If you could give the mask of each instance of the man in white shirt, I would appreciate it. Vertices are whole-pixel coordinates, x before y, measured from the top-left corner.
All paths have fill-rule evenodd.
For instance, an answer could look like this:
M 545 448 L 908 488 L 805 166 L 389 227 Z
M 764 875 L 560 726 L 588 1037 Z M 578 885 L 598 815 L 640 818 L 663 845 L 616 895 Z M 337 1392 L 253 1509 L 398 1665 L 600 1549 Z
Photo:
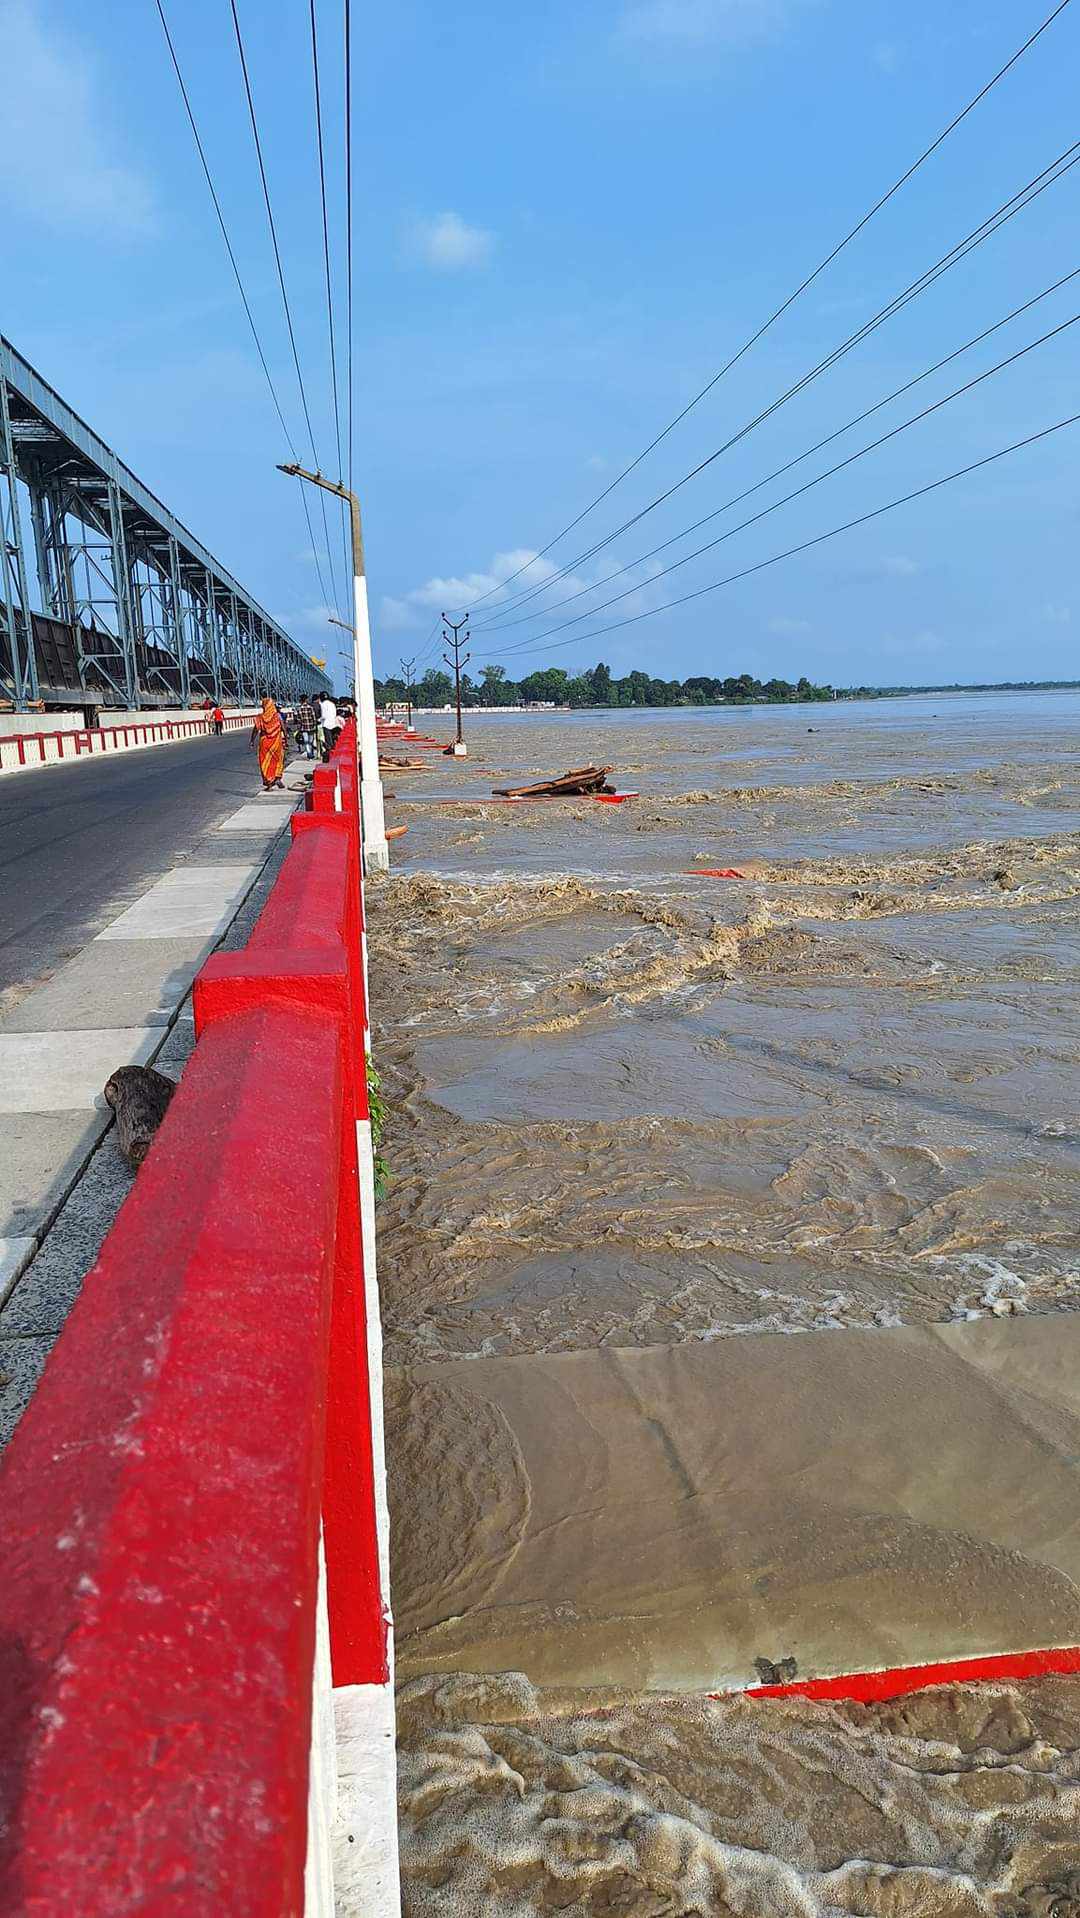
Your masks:
M 341 725 L 334 700 L 327 694 L 320 695 L 319 706 L 323 737 L 323 762 L 328 761 L 331 753 L 336 744 Z

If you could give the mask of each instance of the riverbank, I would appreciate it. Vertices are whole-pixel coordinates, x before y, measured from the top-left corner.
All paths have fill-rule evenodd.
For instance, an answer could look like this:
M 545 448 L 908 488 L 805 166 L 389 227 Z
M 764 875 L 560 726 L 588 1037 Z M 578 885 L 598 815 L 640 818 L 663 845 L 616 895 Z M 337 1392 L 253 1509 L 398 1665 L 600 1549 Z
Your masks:
M 731 1564 L 731 1510 L 717 1530 L 721 1560 L 696 1545 L 652 1571 L 650 1676 L 623 1677 L 605 1652 L 641 1635 L 625 1609 L 627 1570 L 641 1616 L 641 1571 L 612 1518 L 648 1484 L 599 1437 L 559 1451 L 570 1428 L 546 1394 L 559 1365 L 629 1367 L 630 1354 L 732 1380 L 658 1414 L 697 1490 L 658 1494 L 680 1521 L 715 1497 L 715 1445 L 728 1437 L 741 1471 L 727 1487 L 757 1524 L 771 1449 L 737 1404 L 741 1351 L 753 1364 L 841 1353 L 845 1332 L 878 1341 L 985 1321 L 987 1332 L 1050 1314 L 1071 1338 L 1079 1289 L 1076 1111 L 1080 759 L 1073 711 L 1020 700 L 932 724 L 901 701 L 809 734 L 789 712 L 676 717 L 672 726 L 585 715 L 477 729 L 466 765 L 397 776 L 390 816 L 411 826 L 398 875 L 372 894 L 372 967 L 393 1181 L 380 1216 L 399 1652 L 403 1858 L 408 1909 L 470 1913 L 605 1912 L 1014 1914 L 1073 1909 L 1078 1681 L 951 1687 L 878 1707 L 714 1699 L 675 1672 L 682 1624 Z M 478 1644 L 531 1557 L 541 1579 L 553 1566 L 552 1618 L 518 1676 L 457 1666 L 455 1632 Z M 628 806 L 505 807 L 489 799 L 497 775 L 534 776 L 580 760 L 585 726 L 589 751 L 644 794 Z M 1001 1463 L 986 1447 L 1004 1418 L 1030 1424 L 1046 1360 L 1018 1399 L 958 1425 L 976 1489 Z M 944 1511 L 929 1543 L 904 1538 L 894 1612 L 920 1570 L 940 1581 L 958 1534 Z M 568 1557 L 540 1513 L 569 1481 L 588 1521 Z M 583 1633 L 578 1567 L 590 1568 L 592 1649 L 559 1684 L 558 1659 Z M 911 1461 L 889 1494 L 900 1513 L 933 1443 L 913 1408 Z M 1030 1544 L 1014 1581 L 1019 1603 L 1037 1605 L 1041 1578 Z M 850 1469 L 881 1422 L 870 1405 L 864 1436 L 848 1419 Z M 856 1548 L 864 1569 L 898 1542 L 864 1533 Z M 983 1557 L 964 1577 L 986 1597 L 1000 1568 Z M 619 1535 L 621 1596 L 602 1567 Z M 787 1641 L 760 1645 L 769 1659 L 802 1649 Z M 882 1587 L 858 1601 L 872 1626 Z

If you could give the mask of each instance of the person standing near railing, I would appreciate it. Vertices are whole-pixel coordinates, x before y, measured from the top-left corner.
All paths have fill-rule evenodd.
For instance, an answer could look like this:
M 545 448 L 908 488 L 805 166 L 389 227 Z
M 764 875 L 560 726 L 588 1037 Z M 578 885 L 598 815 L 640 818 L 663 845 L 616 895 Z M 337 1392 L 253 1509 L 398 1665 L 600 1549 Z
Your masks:
M 339 736 L 341 725 L 335 701 L 326 693 L 320 697 L 320 715 L 323 734 L 323 745 L 322 756 L 324 764 L 328 761 Z
M 252 742 L 257 748 L 264 793 L 275 788 L 284 789 L 283 775 L 285 762 L 285 733 L 280 714 L 272 698 L 263 698 L 260 714 L 256 716 L 252 730 Z

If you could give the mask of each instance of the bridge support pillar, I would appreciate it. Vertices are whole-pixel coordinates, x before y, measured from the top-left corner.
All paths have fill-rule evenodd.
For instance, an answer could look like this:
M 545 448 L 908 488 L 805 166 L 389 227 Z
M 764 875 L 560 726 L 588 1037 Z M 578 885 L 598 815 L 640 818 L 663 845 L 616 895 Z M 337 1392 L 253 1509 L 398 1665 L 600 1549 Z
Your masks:
M 0 645 L 0 684 L 9 679 L 16 710 L 24 710 L 38 698 L 38 678 L 27 588 L 27 571 L 16 481 L 16 463 L 6 379 L 0 370 L 0 563 L 3 575 L 0 585 L 0 621 L 4 622 L 0 639 L 6 639 L 6 648 Z
M 138 673 L 135 642 L 135 632 L 130 597 L 130 572 L 127 562 L 126 545 L 120 492 L 115 480 L 110 480 L 108 490 L 108 519 L 117 633 L 122 656 L 126 695 L 130 707 L 138 705 Z
M 175 538 L 169 537 L 169 579 L 172 634 L 178 670 L 181 707 L 190 707 L 190 673 L 189 636 L 178 548 Z

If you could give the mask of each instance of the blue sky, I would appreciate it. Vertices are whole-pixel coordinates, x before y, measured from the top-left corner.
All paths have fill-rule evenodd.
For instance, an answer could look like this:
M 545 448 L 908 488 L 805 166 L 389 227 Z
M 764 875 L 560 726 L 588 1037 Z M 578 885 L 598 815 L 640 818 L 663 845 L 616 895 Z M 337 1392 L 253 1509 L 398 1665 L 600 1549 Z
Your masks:
M 545 545 L 685 403 L 1050 11 L 1044 0 L 574 0 L 527 8 L 401 0 L 391 9 L 356 8 L 355 472 L 363 498 L 378 670 L 440 653 L 430 629 L 440 607 L 467 604 Z M 472 654 L 519 672 L 549 663 L 673 674 L 754 672 L 872 683 L 1076 675 L 1078 434 L 1074 429 L 868 526 L 678 609 L 666 601 L 785 548 L 1078 410 L 1078 327 L 667 580 L 653 572 L 1080 310 L 1079 279 L 750 502 L 651 563 L 638 559 L 1080 264 L 1077 170 L 666 505 L 523 607 L 523 624 L 495 625 L 505 594 L 477 608 Z M 229 272 L 151 0 L 120 0 L 91 12 L 69 0 L 0 0 L 7 138 L 0 176 L 0 328 L 310 651 L 334 653 L 325 605 L 345 600 L 340 532 L 333 539 L 338 585 L 322 592 L 294 486 L 273 469 L 287 454 Z M 568 563 L 700 461 L 1075 139 L 1080 5 L 1070 5 L 1029 54 L 747 358 L 580 527 L 507 589 L 511 593 Z M 321 463 L 335 467 L 306 6 L 239 0 Z M 298 448 L 306 450 L 225 0 L 171 0 L 170 20 L 272 369 Z M 342 268 L 340 0 L 320 0 L 337 292 Z M 631 583 L 632 598 L 545 641 L 543 633 Z M 549 614 L 544 605 L 631 563 L 617 583 Z M 656 616 L 595 639 L 597 626 L 651 607 Z

